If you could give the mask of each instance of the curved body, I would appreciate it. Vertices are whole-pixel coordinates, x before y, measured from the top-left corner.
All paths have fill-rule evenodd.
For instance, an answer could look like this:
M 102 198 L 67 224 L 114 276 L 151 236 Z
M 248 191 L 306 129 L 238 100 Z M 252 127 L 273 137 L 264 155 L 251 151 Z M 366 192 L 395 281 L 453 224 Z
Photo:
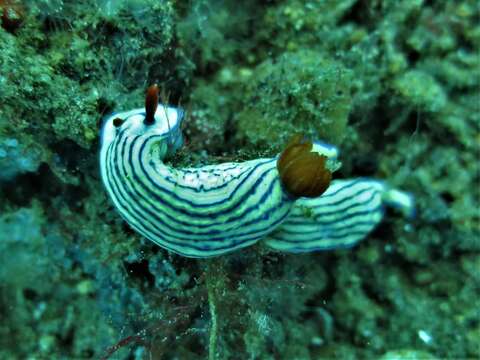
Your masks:
M 356 179 L 352 180 L 335 180 L 321 197 L 312 199 L 303 198 L 298 200 L 291 214 L 278 230 L 273 232 L 266 241 L 267 245 L 279 250 L 293 252 L 306 252 L 351 247 L 361 240 L 376 227 L 383 217 L 385 204 L 383 199 L 384 193 L 388 191 L 383 182 L 366 179 Z
M 164 248 L 188 257 L 205 257 L 218 255 L 250 245 L 264 237 L 284 221 L 293 206 L 294 200 L 281 186 L 275 158 L 254 160 L 241 163 L 228 163 L 197 168 L 175 169 L 164 164 L 163 157 L 169 152 L 174 151 L 180 135 L 174 135 L 174 125 L 165 130 L 159 125 L 146 125 L 130 115 L 116 114 L 125 120 L 120 128 L 105 128 L 100 161 L 103 181 L 111 199 L 122 216 L 135 230 Z M 162 116 L 164 109 L 160 107 L 158 117 Z
M 409 213 L 413 208 L 412 199 L 405 193 L 390 188 L 381 181 L 362 179 L 333 181 L 324 194 L 318 197 L 308 198 L 293 196 L 279 174 L 277 158 L 258 159 L 241 163 L 227 163 L 196 168 L 175 169 L 162 162 L 166 155 L 174 153 L 182 144 L 181 124 L 183 112 L 177 108 L 159 106 L 152 108 L 153 101 L 147 97 L 146 108 L 111 115 L 105 122 L 102 131 L 100 162 L 102 179 L 109 195 L 121 215 L 132 228 L 161 247 L 187 257 L 208 257 L 224 254 L 253 244 L 262 239 L 273 249 L 292 252 L 304 252 L 352 246 L 364 238 L 382 220 L 384 205 L 392 205 Z M 338 168 L 337 148 L 318 142 L 311 145 L 295 143 L 281 154 L 286 154 L 280 167 L 290 185 L 309 193 L 319 184 L 312 183 L 319 178 L 309 173 L 310 166 L 327 164 L 332 172 Z M 316 188 L 312 196 L 319 194 Z

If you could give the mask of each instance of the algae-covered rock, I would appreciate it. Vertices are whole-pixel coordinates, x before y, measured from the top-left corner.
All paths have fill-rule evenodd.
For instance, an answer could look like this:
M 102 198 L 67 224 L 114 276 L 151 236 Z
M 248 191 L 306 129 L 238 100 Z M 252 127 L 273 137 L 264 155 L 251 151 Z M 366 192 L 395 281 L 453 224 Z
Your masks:
M 193 147 L 200 145 L 204 148 L 206 147 L 214 151 L 224 151 L 226 146 L 225 141 L 226 124 L 230 115 L 230 109 L 227 103 L 228 99 L 223 93 L 222 88 L 203 82 L 197 85 L 191 96 L 192 109 L 190 113 L 191 117 L 187 121 L 191 124 L 186 131 L 187 137 L 191 140 Z
M 258 29 L 259 33 L 260 43 L 267 42 L 271 44 L 271 48 L 275 49 L 277 47 L 282 50 L 294 51 L 315 46 L 319 40 L 319 34 L 322 34 L 323 40 L 323 32 L 328 31 L 336 27 L 337 22 L 351 10 L 355 3 L 355 0 L 325 1 L 318 1 L 308 2 L 296 0 L 288 0 L 280 2 L 275 6 L 267 7 L 265 17 L 264 26 Z M 304 46 L 309 43 L 311 46 Z
M 287 141 L 289 137 L 296 133 L 302 133 L 314 139 L 320 139 L 336 144 L 340 143 L 344 135 L 351 105 L 350 86 L 352 75 L 350 71 L 324 54 L 313 51 L 305 50 L 293 53 L 286 53 L 274 60 L 268 60 L 256 67 L 252 75 L 252 79 L 246 86 L 246 94 L 242 110 L 236 116 L 239 130 L 252 145 L 279 150 L 280 146 Z
M 437 112 L 443 109 L 447 100 L 443 89 L 439 83 L 430 75 L 421 71 L 413 70 L 404 73 L 393 82 L 394 89 L 400 97 L 402 97 L 409 103 L 421 110 L 432 112 Z
M 28 144 L 20 143 L 16 138 L 5 138 L 4 140 L 0 140 L 0 167 L 2 170 L 0 173 L 0 181 L 14 179 L 17 175 L 29 172 L 33 172 L 37 170 L 42 160 L 42 152 L 39 146 L 34 143 Z
M 403 349 L 401 350 L 395 350 L 389 351 L 380 357 L 378 360 L 434 360 L 439 359 L 426 351 L 417 350 L 413 349 Z

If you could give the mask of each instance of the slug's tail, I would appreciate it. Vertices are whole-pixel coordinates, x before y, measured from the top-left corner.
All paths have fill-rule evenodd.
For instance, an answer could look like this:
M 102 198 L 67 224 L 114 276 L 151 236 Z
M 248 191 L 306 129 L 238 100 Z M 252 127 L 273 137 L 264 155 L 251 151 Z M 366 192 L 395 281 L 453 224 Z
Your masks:
M 392 188 L 388 188 L 383 195 L 383 200 L 386 205 L 393 208 L 397 209 L 409 220 L 413 219 L 416 215 L 416 211 L 414 198 L 412 194 Z
M 401 191 L 390 188 L 384 183 L 380 181 L 365 179 L 357 179 L 355 180 L 337 180 L 332 182 L 330 186 L 322 196 L 310 199 L 304 198 L 298 199 L 290 215 L 282 225 L 266 239 L 266 245 L 277 250 L 298 253 L 349 247 L 353 246 L 366 237 L 378 224 L 383 218 L 385 206 L 390 206 L 398 209 L 411 218 L 414 214 L 414 204 L 412 196 Z

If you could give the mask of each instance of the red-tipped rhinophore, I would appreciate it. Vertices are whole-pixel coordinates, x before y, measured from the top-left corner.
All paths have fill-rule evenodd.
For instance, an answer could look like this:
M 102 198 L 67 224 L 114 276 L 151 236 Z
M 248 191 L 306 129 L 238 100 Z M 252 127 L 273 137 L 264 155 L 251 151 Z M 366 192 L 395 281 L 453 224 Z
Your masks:
M 155 122 L 154 118 L 156 110 L 158 105 L 159 95 L 159 89 L 156 83 L 155 85 L 150 86 L 147 90 L 145 102 L 145 109 L 146 115 L 144 121 L 145 125 L 150 125 L 154 123 Z

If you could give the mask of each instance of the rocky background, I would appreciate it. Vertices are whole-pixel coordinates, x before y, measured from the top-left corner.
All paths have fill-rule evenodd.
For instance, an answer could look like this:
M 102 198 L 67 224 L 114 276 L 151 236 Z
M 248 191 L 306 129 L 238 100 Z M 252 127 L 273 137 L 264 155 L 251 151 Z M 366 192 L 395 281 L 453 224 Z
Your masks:
M 479 210 L 480 102 L 480 9 L 478 1 L 376 0 L 309 1 L 291 0 L 237 1 L 95 0 L 0 0 L 0 359 L 347 359 L 370 358 L 392 359 L 479 358 L 480 220 Z M 373 176 L 415 194 L 418 216 L 411 222 L 392 212 L 374 233 L 353 249 L 298 255 L 274 253 L 260 245 L 212 260 L 193 260 L 170 254 L 134 233 L 112 207 L 100 182 L 98 165 L 99 131 L 103 116 L 113 111 L 142 106 L 145 87 L 157 81 L 169 95 L 169 103 L 183 105 L 189 112 L 185 132 L 189 145 L 170 162 L 177 166 L 249 159 L 277 153 L 293 132 L 302 132 L 341 146 L 343 167 L 336 177 Z

